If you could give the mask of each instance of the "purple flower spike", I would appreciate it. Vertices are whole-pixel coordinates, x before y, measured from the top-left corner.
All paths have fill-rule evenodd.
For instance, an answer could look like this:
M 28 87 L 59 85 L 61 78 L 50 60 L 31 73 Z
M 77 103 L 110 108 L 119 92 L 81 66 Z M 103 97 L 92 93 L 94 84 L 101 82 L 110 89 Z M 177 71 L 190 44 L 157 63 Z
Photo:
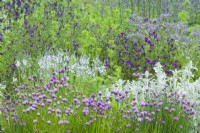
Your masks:
M 33 82 L 35 80 L 31 77 L 29 77 L 28 80 Z
M 148 38 L 145 38 L 145 42 L 149 42 Z
M 135 51 L 136 53 L 140 53 L 141 51 L 141 49 L 137 50 L 137 48 Z

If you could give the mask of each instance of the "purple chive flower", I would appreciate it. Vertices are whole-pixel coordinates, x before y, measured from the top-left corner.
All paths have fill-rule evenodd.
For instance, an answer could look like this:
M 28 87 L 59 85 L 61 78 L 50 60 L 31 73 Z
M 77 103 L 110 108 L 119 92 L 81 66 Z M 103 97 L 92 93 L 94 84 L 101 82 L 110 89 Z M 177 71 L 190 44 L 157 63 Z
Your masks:
M 61 114 L 57 114 L 57 117 L 60 118 L 61 116 Z
M 170 112 L 174 112 L 175 110 L 176 109 L 172 108 L 171 107 Z
M 140 104 L 141 106 L 145 106 L 145 102 L 141 102 Z
M 69 122 L 68 120 L 64 120 L 63 124 L 67 125 Z
M 47 99 L 47 103 L 49 104 L 53 102 L 52 101 L 51 99 Z
M 128 90 L 125 90 L 125 91 L 126 96 L 129 92 Z
M 56 109 L 56 113 L 59 114 L 62 112 L 60 109 Z
M 80 103 L 81 102 L 77 99 L 74 99 L 74 103 L 75 105 L 79 105 Z
M 56 72 L 52 72 L 52 75 L 56 75 Z
M 152 115 L 155 115 L 155 112 L 151 112 Z
M 58 123 L 60 125 L 64 123 L 62 120 L 59 120 Z
M 48 122 L 47 120 L 47 124 L 50 125 L 51 123 L 50 119 Z
M 142 122 L 143 120 L 143 118 L 138 118 L 138 122 Z
M 43 78 L 42 77 L 38 79 L 40 80 L 38 81 L 43 82 Z
M 40 113 L 37 113 L 38 118 L 40 115 Z
M 174 120 L 177 121 L 178 121 L 178 117 L 174 117 Z
M 169 108 L 170 107 L 165 107 L 166 112 Z
M 98 94 L 101 98 L 102 95 L 102 92 L 100 90 Z
M 194 115 L 195 113 L 195 111 L 191 111 L 190 114 L 190 115 Z
M 87 116 L 89 112 L 88 106 L 87 108 L 86 106 L 82 112 L 85 116 Z
M 37 123 L 37 120 L 33 120 L 33 123 Z
M 156 109 L 157 114 L 159 111 L 160 113 L 160 109 Z
M 28 80 L 33 82 L 35 80 L 31 77 L 29 77 Z
M 120 97 L 116 97 L 115 99 L 118 103 L 120 101 Z
M 70 130 L 69 130 L 67 131 L 66 132 L 66 133 L 70 133 Z

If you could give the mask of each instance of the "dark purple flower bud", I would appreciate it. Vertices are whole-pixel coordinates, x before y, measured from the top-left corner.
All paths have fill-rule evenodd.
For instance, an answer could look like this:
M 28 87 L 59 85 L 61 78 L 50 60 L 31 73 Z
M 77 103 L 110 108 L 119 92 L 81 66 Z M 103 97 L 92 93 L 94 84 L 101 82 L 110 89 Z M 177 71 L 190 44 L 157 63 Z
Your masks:
M 152 43 L 150 43 L 150 46 L 153 47 L 155 45 Z
M 197 112 L 193 111 L 192 111 L 191 110 L 190 115 L 193 115 Z
M 52 75 L 56 75 L 56 72 L 52 72 Z
M 64 73 L 65 71 L 66 70 L 63 69 L 59 70 L 59 73 Z
M 102 95 L 102 92 L 100 91 L 99 90 L 98 94 L 101 98 Z
M 147 64 L 150 64 L 151 62 L 149 59 L 145 58 Z

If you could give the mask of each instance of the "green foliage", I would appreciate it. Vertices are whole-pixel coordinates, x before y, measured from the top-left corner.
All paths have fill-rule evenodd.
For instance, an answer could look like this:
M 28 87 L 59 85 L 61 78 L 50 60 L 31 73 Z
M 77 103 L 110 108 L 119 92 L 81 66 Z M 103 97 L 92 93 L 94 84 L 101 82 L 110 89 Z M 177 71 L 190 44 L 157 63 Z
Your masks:
M 184 23 L 187 23 L 189 15 L 188 16 L 188 12 L 184 11 L 183 11 L 179 13 L 179 20 Z

